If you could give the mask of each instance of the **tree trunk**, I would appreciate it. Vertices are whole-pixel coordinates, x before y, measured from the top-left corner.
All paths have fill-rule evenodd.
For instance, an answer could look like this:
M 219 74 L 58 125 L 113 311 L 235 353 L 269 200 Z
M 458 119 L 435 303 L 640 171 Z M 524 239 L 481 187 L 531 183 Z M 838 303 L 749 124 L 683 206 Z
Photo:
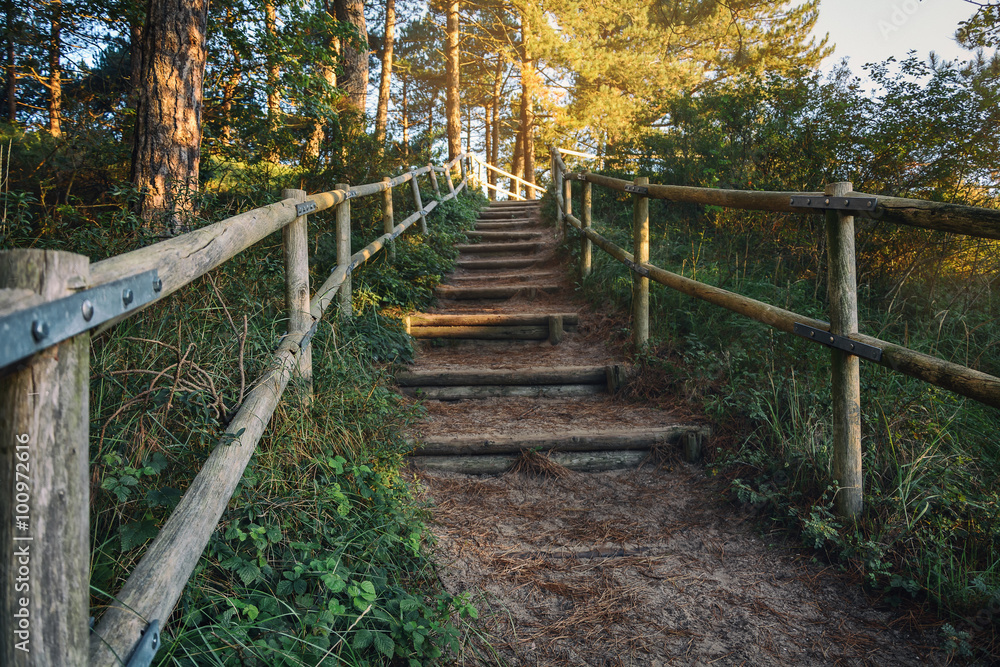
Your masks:
M 499 166 L 500 109 L 502 88 L 501 76 L 503 71 L 503 62 L 499 57 L 497 60 L 493 87 L 492 126 L 493 137 L 492 142 L 492 152 L 488 157 L 488 161 L 495 166 Z M 492 171 L 488 171 L 488 180 L 492 185 L 497 186 L 499 180 L 496 173 Z M 496 190 L 490 190 L 490 198 L 496 200 Z
M 511 173 L 522 178 L 524 174 L 523 153 L 524 142 L 522 137 L 523 127 L 523 121 L 515 138 L 515 142 L 511 165 Z M 510 192 L 520 195 L 521 189 L 520 183 L 510 178 Z
M 404 156 L 408 156 L 409 152 L 409 132 L 408 87 L 408 80 L 404 78 L 402 88 L 401 112 L 402 118 L 401 118 L 403 137 L 403 150 Z
M 535 77 L 534 64 L 531 49 L 531 28 L 528 16 L 525 12 L 522 16 L 522 60 L 521 77 L 522 89 L 521 112 L 521 132 L 520 136 L 523 143 L 522 151 L 524 163 L 524 179 L 533 185 L 535 181 L 533 126 L 534 122 L 533 103 L 533 97 Z M 526 196 L 530 199 L 535 199 L 535 188 L 528 186 Z
M 428 140 L 429 142 L 433 134 L 434 114 L 434 106 L 436 101 L 437 95 L 436 91 L 431 97 L 429 102 L 428 109 L 428 127 L 427 132 Z
M 264 0 L 265 20 L 266 50 L 265 57 L 267 72 L 267 124 L 268 128 L 266 142 L 265 158 L 271 162 L 276 162 L 278 158 L 278 152 L 276 146 L 278 132 L 280 124 L 280 102 L 279 83 L 280 71 L 278 63 L 277 52 L 276 10 L 273 0 Z
M 200 159 L 202 99 L 206 52 L 207 0 L 151 0 L 146 26 L 143 32 L 143 64 L 138 84 L 135 137 L 133 148 L 132 181 L 140 192 L 138 212 L 146 222 L 147 227 L 159 233 L 175 233 L 184 227 L 184 218 L 195 210 L 192 195 L 197 194 Z
M 348 97 L 350 104 L 361 114 L 365 113 L 367 96 L 368 74 L 368 60 L 367 31 L 364 13 L 364 0 L 335 0 L 336 20 L 349 23 L 356 28 L 360 41 L 360 48 L 357 48 L 346 40 L 342 47 L 342 62 L 344 75 L 342 85 Z
M 48 96 L 48 131 L 55 138 L 61 137 L 61 49 L 62 7 L 61 0 L 50 0 L 50 13 L 49 69 Z
M 460 76 L 459 47 L 459 0 L 449 0 L 447 10 L 446 45 L 446 98 L 447 132 L 449 160 L 454 159 L 461 151 L 461 124 L 459 98 Z
M 330 37 L 326 44 L 328 59 L 317 64 L 320 74 L 327 87 L 324 95 L 329 94 L 337 85 L 336 69 L 338 64 L 341 46 L 340 39 L 336 37 Z M 312 127 L 305 151 L 307 160 L 317 160 L 319 156 L 321 147 L 325 138 L 324 123 L 319 117 L 313 119 Z M 332 11 L 328 1 L 324 3 L 327 22 L 336 22 L 335 7 Z
M 384 44 L 376 121 L 376 141 L 380 147 L 385 144 L 392 67 L 395 21 L 395 0 L 386 0 L 386 11 Z
M 222 86 L 223 97 L 220 107 L 220 112 L 222 125 L 220 131 L 220 140 L 223 146 L 230 146 L 233 141 L 233 126 L 231 120 L 232 103 L 235 97 L 235 93 L 242 75 L 242 65 L 239 51 L 231 45 L 231 51 L 233 62 L 231 74 Z M 232 29 L 234 22 L 234 15 L 231 8 L 227 8 L 226 13 L 227 28 Z
M 11 123 L 15 123 L 17 116 L 17 81 L 16 58 L 15 29 L 18 9 L 13 0 L 7 0 L 6 7 L 5 27 L 6 31 L 6 45 L 5 82 L 7 109 L 7 120 Z

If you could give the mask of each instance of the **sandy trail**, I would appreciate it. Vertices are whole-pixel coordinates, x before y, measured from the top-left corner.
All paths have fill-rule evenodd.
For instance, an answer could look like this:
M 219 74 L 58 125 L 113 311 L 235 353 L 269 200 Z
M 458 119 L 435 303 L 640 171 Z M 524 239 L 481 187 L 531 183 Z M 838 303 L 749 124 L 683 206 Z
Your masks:
M 468 593 L 481 609 L 477 636 L 471 640 L 483 664 L 631 666 L 646 665 L 894 665 L 945 664 L 942 656 L 904 619 L 871 603 L 856 584 L 775 537 L 761 538 L 743 511 L 726 502 L 702 467 L 681 462 L 677 447 L 654 451 L 640 468 L 593 473 L 552 470 L 542 476 L 536 466 L 494 477 L 414 470 L 414 482 L 432 505 L 441 581 L 452 594 Z M 666 410 L 634 404 L 611 395 L 571 399 L 494 398 L 446 402 L 428 401 L 425 421 L 414 426 L 413 435 L 504 434 L 546 432 L 594 427 L 631 429 L 698 420 L 685 403 Z M 504 313 L 579 312 L 580 327 L 557 346 L 542 342 L 423 342 L 414 368 L 515 368 L 620 362 L 622 356 L 605 345 L 600 318 L 574 299 L 571 279 L 561 278 L 562 290 L 554 295 L 517 296 L 507 301 L 443 301 L 436 313 Z M 538 271 L 558 269 L 555 230 L 539 225 L 548 244 L 541 252 Z M 451 284 L 461 285 L 484 272 L 460 268 Z

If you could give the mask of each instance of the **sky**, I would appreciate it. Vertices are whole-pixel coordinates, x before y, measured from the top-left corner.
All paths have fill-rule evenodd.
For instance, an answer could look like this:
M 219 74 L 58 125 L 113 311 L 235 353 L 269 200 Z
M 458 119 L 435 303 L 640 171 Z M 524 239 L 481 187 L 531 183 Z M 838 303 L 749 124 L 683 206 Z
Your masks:
M 827 72 L 844 57 L 849 57 L 851 71 L 861 74 L 861 66 L 867 62 L 880 62 L 893 55 L 901 61 L 912 48 L 922 59 L 926 59 L 930 51 L 934 51 L 944 59 L 967 59 L 973 54 L 961 48 L 953 38 L 959 22 L 972 16 L 976 7 L 962 0 L 821 0 L 819 17 L 813 34 L 818 37 L 829 32 L 830 42 L 836 44 L 836 52 L 824 61 L 822 69 Z

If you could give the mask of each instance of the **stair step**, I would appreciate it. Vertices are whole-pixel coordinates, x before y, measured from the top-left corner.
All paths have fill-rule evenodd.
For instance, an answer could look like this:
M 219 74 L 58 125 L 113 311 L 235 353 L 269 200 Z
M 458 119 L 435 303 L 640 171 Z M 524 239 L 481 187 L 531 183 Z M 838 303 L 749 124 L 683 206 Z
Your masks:
M 418 313 L 406 317 L 407 324 L 410 328 L 429 326 L 487 326 L 510 325 L 548 325 L 549 317 L 563 317 L 563 323 L 567 325 L 576 325 L 578 321 L 578 315 L 574 313 L 494 314 L 432 314 Z
M 459 252 L 470 253 L 500 253 L 523 252 L 533 252 L 538 250 L 544 245 L 540 242 L 511 242 L 509 243 L 490 243 L 468 244 L 457 244 L 454 246 Z
M 502 207 L 533 206 L 541 206 L 541 200 L 495 200 L 490 202 L 489 207 L 493 208 Z
M 486 299 L 507 299 L 517 295 L 522 295 L 532 298 L 539 292 L 548 293 L 556 292 L 562 289 L 560 285 L 527 284 L 529 285 L 516 285 L 485 287 L 469 287 L 463 286 L 459 287 L 444 285 L 439 286 L 434 291 L 439 298 L 459 300 Z
M 534 214 L 530 211 L 523 211 L 513 210 L 511 211 L 481 211 L 478 218 L 480 220 L 538 220 L 540 216 Z
M 424 326 L 411 328 L 410 335 L 415 338 L 422 339 L 457 339 L 480 340 L 547 340 L 550 336 L 550 331 L 548 325 L 472 325 L 468 326 Z M 576 327 L 565 327 L 571 330 Z
M 561 452 L 577 452 L 645 450 L 680 440 L 690 435 L 699 438 L 706 438 L 710 431 L 706 426 L 688 423 L 633 431 L 605 430 L 570 431 L 508 436 L 498 436 L 486 438 L 477 435 L 437 436 L 426 437 L 417 442 L 416 455 L 465 456 L 512 454 L 527 450 L 545 451 L 554 450 Z
M 409 460 L 414 467 L 420 469 L 471 475 L 501 475 L 511 470 L 520 458 L 520 454 L 515 455 L 435 456 L 410 455 Z M 575 472 L 599 472 L 613 470 L 636 468 L 649 458 L 649 450 L 624 450 L 626 451 L 550 453 L 549 457 L 553 462 Z
M 538 231 L 531 231 L 511 230 L 503 231 L 481 230 L 465 232 L 469 236 L 474 236 L 478 237 L 483 241 L 523 240 L 530 239 L 537 239 L 544 236 L 544 232 Z
M 542 259 L 539 257 L 530 257 L 526 258 L 513 258 L 493 259 L 489 260 L 483 259 L 465 259 L 459 258 L 456 262 L 456 267 L 472 270 L 493 270 L 504 269 L 527 268 L 535 265 Z
M 516 220 L 497 222 L 477 222 L 475 229 L 478 230 L 489 231 L 518 230 L 533 226 L 538 226 L 539 220 L 525 219 L 523 220 Z
M 562 398 L 592 396 L 606 391 L 605 386 L 596 384 L 558 384 L 556 385 L 534 385 L 526 386 L 504 385 L 441 386 L 419 387 L 401 387 L 402 394 L 430 400 L 448 401 L 493 398 Z
M 554 279 L 564 275 L 560 272 L 554 271 L 536 271 L 529 273 L 519 272 L 488 273 L 469 275 L 452 275 L 448 277 L 449 284 L 461 286 L 467 283 L 481 283 L 484 281 L 514 281 L 518 282 L 537 281 L 543 279 Z
M 592 384 L 607 387 L 609 374 L 608 366 L 563 366 L 559 367 L 511 369 L 499 369 L 471 367 L 452 369 L 402 371 L 396 374 L 396 381 L 400 386 L 411 387 L 494 385 L 499 386 L 521 385 L 526 386 L 580 384 Z M 612 377 L 616 374 L 611 372 Z

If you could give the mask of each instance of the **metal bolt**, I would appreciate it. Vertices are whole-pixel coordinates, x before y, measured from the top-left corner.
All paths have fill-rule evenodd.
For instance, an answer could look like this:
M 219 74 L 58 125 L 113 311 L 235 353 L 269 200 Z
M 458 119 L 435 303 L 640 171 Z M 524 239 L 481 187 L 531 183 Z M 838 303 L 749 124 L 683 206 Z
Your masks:
M 131 289 L 125 288 L 122 293 L 122 300 L 125 307 L 129 306 L 132 302 L 134 298 L 134 295 Z
M 835 340 L 834 336 L 830 336 L 830 341 L 832 344 Z
M 844 199 L 844 205 L 845 207 L 850 205 L 850 201 L 848 199 Z
M 806 200 L 806 204 L 808 205 L 811 204 L 811 198 L 807 198 Z
M 94 308 L 93 303 L 89 300 L 84 300 L 81 305 L 82 315 L 85 321 L 89 322 L 92 318 L 94 314 Z
M 158 278 L 154 278 L 152 284 L 153 290 L 158 293 L 162 290 L 163 285 L 162 280 Z
M 871 200 L 870 199 L 867 203 L 867 207 L 870 208 L 873 206 L 873 201 Z
M 815 335 L 815 333 L 811 331 L 809 333 L 810 337 L 814 337 Z
M 36 342 L 40 342 L 49 335 L 49 327 L 47 323 L 41 320 L 33 320 L 31 331 L 33 337 Z
M 827 207 L 830 203 L 830 198 L 829 200 L 828 198 L 824 200 L 825 205 L 827 205 Z
M 850 349 L 853 350 L 855 349 L 855 346 L 852 342 L 850 345 Z

